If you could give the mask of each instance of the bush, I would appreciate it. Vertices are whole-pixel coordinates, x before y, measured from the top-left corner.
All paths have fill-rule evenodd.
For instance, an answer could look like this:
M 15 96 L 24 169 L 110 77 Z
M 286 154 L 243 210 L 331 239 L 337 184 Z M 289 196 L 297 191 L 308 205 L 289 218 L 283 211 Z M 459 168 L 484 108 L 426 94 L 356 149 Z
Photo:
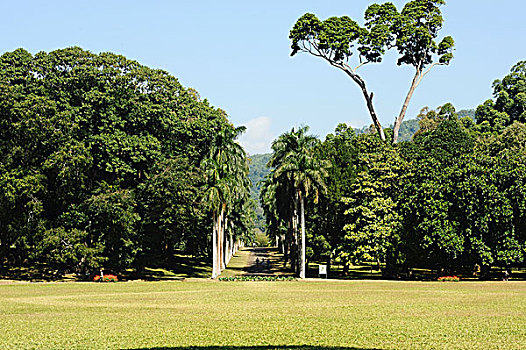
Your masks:
M 244 281 L 242 282 L 249 281 L 291 281 L 296 280 L 296 278 L 288 276 L 233 276 L 229 277 L 219 277 L 218 281 Z
M 460 281 L 460 278 L 456 276 L 443 276 L 438 278 L 438 281 L 443 282 L 456 282 Z
M 101 276 L 100 275 L 96 275 L 93 280 L 95 282 L 116 282 L 118 281 L 118 277 L 116 275 L 106 274 L 108 275 L 104 275 L 101 279 Z

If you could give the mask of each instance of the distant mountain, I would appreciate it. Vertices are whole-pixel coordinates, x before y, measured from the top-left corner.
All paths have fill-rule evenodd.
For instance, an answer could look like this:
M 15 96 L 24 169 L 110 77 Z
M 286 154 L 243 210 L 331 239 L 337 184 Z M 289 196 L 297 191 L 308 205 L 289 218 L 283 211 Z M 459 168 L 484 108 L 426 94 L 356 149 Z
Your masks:
M 251 160 L 249 168 L 249 179 L 251 180 L 252 184 L 250 191 L 251 198 L 255 201 L 256 205 L 256 228 L 258 228 L 263 232 L 265 232 L 265 219 L 262 208 L 260 203 L 259 196 L 261 188 L 260 181 L 264 180 L 265 176 L 270 173 L 270 169 L 266 167 L 266 165 L 270 159 L 271 153 L 266 154 L 256 154 L 249 156 Z
M 476 121 L 475 112 L 476 112 L 475 109 L 464 109 L 457 112 L 459 118 L 462 118 L 467 116 Z
M 409 120 L 404 120 L 401 125 L 399 131 L 399 136 L 398 140 L 401 141 L 411 141 L 411 140 L 413 136 L 419 129 L 419 123 L 417 119 L 407 119 Z
M 412 137 L 419 129 L 418 120 L 414 119 L 409 119 L 403 121 L 400 127 L 399 134 L 399 141 L 410 141 Z M 372 125 L 370 126 L 365 126 L 360 129 L 356 128 L 354 129 L 356 134 L 358 135 L 372 132 Z M 389 128 L 393 128 L 392 124 Z
M 413 136 L 419 129 L 419 121 L 416 119 L 408 119 L 403 121 L 400 127 L 399 134 L 399 141 L 411 141 Z M 457 112 L 458 118 L 469 117 L 475 121 L 476 121 L 475 114 L 475 109 L 464 109 Z M 366 133 L 370 133 L 372 129 L 372 126 L 365 126 L 360 129 L 356 128 L 354 129 L 356 134 L 358 135 Z M 390 125 L 389 128 L 393 128 L 393 125 Z

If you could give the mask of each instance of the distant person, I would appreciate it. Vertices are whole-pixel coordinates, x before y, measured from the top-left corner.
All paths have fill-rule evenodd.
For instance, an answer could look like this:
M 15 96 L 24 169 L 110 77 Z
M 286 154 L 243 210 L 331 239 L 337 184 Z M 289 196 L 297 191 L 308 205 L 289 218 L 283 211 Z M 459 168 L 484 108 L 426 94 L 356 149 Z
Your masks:
M 256 266 L 258 266 L 260 262 L 258 257 L 257 259 L 256 257 Z
M 503 273 L 503 277 L 502 280 L 507 282 L 509 279 L 509 273 L 507 269 L 505 269 Z

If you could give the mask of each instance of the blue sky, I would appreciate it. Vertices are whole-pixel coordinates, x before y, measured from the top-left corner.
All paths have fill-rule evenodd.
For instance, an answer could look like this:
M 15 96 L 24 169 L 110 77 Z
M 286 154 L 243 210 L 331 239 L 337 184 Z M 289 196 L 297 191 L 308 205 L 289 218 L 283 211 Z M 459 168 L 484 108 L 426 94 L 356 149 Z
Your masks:
M 343 73 L 317 58 L 304 54 L 290 57 L 289 31 L 297 19 L 306 12 L 313 12 L 321 19 L 336 15 L 348 15 L 362 24 L 363 12 L 374 0 L 290 1 L 154 1 L 8 1 L 0 2 L 1 53 L 22 47 L 33 53 L 72 46 L 78 46 L 96 53 L 108 51 L 124 55 L 150 67 L 164 69 L 178 78 L 184 86 L 195 88 L 214 105 L 227 111 L 233 124 L 248 126 L 248 131 L 240 141 L 250 153 L 268 152 L 272 139 L 293 127 L 303 124 L 310 125 L 312 133 L 323 137 L 342 121 L 358 128 L 371 123 L 360 91 Z M 423 106 L 435 107 L 450 101 L 459 109 L 473 108 L 492 96 L 492 81 L 504 76 L 517 61 L 526 59 L 526 23 L 524 19 L 526 4 L 525 0 L 449 0 L 442 9 L 445 20 L 440 36 L 452 35 L 456 42 L 455 58 L 449 67 L 436 67 L 423 81 L 417 90 L 408 110 L 407 118 L 413 118 Z M 411 67 L 397 67 L 394 51 L 380 64 L 365 66 L 361 70 L 371 91 L 375 93 L 376 108 L 383 125 L 390 125 L 399 111 L 413 75 Z M 392 1 L 400 9 L 406 1 Z

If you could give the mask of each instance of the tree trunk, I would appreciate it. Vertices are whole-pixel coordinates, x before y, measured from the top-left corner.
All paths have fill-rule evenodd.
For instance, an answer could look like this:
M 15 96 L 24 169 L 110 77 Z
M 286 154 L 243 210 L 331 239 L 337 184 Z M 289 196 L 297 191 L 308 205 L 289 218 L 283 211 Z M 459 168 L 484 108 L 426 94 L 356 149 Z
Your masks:
M 289 262 L 290 258 L 290 244 L 292 232 L 292 221 L 291 219 L 288 223 L 287 232 L 287 236 L 285 240 L 284 255 L 285 264 L 287 264 Z
M 301 192 L 299 192 L 300 205 L 301 225 L 301 240 L 300 273 L 300 278 L 305 279 L 306 275 L 306 255 L 305 257 L 306 249 L 305 227 L 304 204 L 304 200 Z
M 402 109 L 399 115 L 395 120 L 393 131 L 393 144 L 397 143 L 398 139 L 399 130 L 402 122 L 404 118 L 410 101 L 415 90 L 419 83 L 419 80 L 421 76 L 422 72 L 419 68 L 417 70 L 414 77 L 409 91 L 404 102 Z
M 217 278 L 218 274 L 217 273 L 217 261 L 218 263 L 217 254 L 218 256 L 217 245 L 218 240 L 217 238 L 218 218 L 214 210 L 213 217 L 213 225 L 212 246 L 212 279 L 213 279 Z
M 327 258 L 326 262 L 327 266 L 327 271 L 326 278 L 328 279 L 330 274 L 331 266 L 331 258 L 330 254 Z
M 225 210 L 225 206 L 223 203 L 221 210 L 220 221 L 219 240 L 218 244 L 219 250 L 219 275 L 223 269 L 224 270 L 225 267 L 224 262 L 224 246 L 225 224 L 224 220 Z
M 228 224 L 228 217 L 225 217 L 224 221 L 224 225 L 223 232 L 224 232 L 223 237 L 223 254 L 222 265 L 222 269 L 225 269 L 228 263 L 229 259 L 229 251 L 230 253 L 229 244 L 229 235 L 227 230 Z
M 298 245 L 298 239 L 297 228 L 298 224 L 297 201 L 297 193 L 295 193 L 294 198 L 294 202 L 292 222 L 292 233 L 291 252 L 290 257 L 291 255 L 291 262 L 294 273 L 297 274 L 299 273 L 299 267 L 298 263 L 299 259 Z
M 382 126 L 377 116 L 374 108 L 373 99 L 374 94 L 368 92 L 365 82 L 361 77 L 349 69 L 348 68 L 338 67 L 341 69 L 348 75 L 349 75 L 354 82 L 358 84 L 361 89 L 366 102 L 367 107 L 373 122 L 382 141 L 386 140 L 385 134 Z
M 386 140 L 385 134 L 382 126 L 378 118 L 374 109 L 373 100 L 373 92 L 369 95 L 364 83 L 364 85 L 362 88 L 362 92 L 366 100 L 367 106 L 368 109 L 374 125 L 382 141 Z
M 234 242 L 233 235 L 230 235 L 230 249 L 229 258 L 227 263 L 229 263 L 229 262 L 233 256 L 236 252 L 236 247 Z

